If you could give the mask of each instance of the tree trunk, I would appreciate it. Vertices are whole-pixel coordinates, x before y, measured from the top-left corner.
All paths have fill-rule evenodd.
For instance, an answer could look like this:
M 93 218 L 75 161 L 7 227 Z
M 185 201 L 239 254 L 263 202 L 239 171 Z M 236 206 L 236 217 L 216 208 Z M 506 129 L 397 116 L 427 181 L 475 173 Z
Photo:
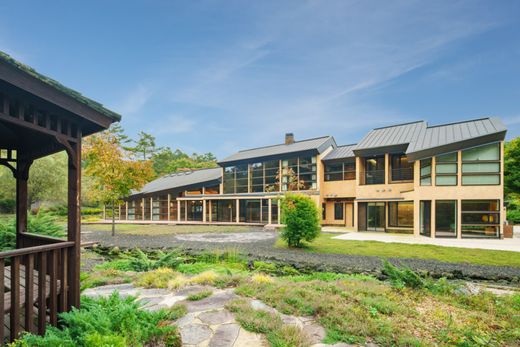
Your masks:
M 115 205 L 114 207 L 115 203 L 116 202 L 112 201 L 112 236 L 115 236 Z

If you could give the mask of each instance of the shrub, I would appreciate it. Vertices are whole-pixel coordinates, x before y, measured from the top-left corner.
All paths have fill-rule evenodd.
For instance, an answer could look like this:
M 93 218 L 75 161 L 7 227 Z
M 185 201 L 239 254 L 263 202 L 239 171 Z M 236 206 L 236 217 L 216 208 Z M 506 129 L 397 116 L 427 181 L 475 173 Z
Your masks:
M 212 295 L 213 292 L 210 290 L 205 290 L 189 295 L 187 298 L 187 300 L 192 301 L 198 301 L 206 298 Z
M 408 267 L 399 268 L 395 266 L 389 262 L 385 260 L 382 271 L 384 275 L 388 276 L 392 285 L 398 288 L 408 287 L 413 288 L 423 288 L 425 285 L 424 280 L 416 273 Z
M 320 229 L 320 221 L 318 208 L 313 200 L 309 197 L 305 195 L 287 193 L 281 200 L 281 215 L 282 221 L 285 225 L 281 233 L 281 238 L 286 241 L 290 247 L 301 247 L 301 242 L 304 241 L 311 242 L 319 235 Z
M 251 278 L 251 281 L 256 284 L 262 284 L 273 283 L 273 279 L 269 276 L 265 274 L 257 273 L 258 274 L 253 274 Z
M 0 199 L 0 213 L 15 213 L 16 205 L 16 200 L 14 199 L 4 198 L 6 199 Z
M 48 326 L 44 336 L 37 336 L 29 334 L 24 335 L 18 340 L 14 342 L 13 346 L 106 346 L 144 346 L 159 345 L 175 347 L 182 344 L 176 327 L 166 323 L 173 318 L 178 316 L 183 310 L 176 309 L 171 311 L 161 310 L 153 312 L 142 310 L 134 297 L 121 298 L 117 292 L 109 297 L 96 299 L 82 298 L 82 306 L 80 310 L 75 309 L 66 313 L 61 313 L 59 317 L 62 329 Z

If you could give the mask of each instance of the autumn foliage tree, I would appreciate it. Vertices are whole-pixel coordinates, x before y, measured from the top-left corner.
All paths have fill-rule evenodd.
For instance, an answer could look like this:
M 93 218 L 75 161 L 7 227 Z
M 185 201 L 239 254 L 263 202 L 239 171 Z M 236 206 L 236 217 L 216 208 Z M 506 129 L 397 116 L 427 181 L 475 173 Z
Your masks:
M 115 235 L 115 206 L 123 201 L 123 199 L 131 194 L 131 191 L 140 189 L 155 176 L 150 161 L 147 160 L 141 161 L 132 160 L 128 152 L 123 148 L 119 138 L 114 132 L 109 129 L 102 133 L 91 136 L 85 140 L 83 155 L 85 163 L 85 174 L 91 176 L 93 180 L 93 189 L 87 194 L 91 194 L 92 199 L 112 206 L 112 235 Z

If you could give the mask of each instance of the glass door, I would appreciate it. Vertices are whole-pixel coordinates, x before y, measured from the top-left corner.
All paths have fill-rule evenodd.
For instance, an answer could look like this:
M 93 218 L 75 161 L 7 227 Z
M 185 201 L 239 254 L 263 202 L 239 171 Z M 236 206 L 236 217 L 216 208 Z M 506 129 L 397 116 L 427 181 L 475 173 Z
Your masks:
M 420 234 L 424 236 L 431 236 L 431 201 L 420 201 Z
M 372 231 L 385 231 L 385 203 L 384 202 L 380 203 L 367 203 L 367 230 Z

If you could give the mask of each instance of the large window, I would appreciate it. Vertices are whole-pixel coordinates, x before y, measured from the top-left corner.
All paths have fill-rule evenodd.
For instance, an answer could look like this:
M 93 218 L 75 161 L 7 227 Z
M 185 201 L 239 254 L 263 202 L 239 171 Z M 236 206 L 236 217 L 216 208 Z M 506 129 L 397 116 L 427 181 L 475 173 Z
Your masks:
M 266 192 L 271 191 L 279 191 L 280 186 L 279 185 L 279 178 L 278 176 L 280 168 L 280 164 L 279 161 L 275 160 L 276 161 L 268 161 L 264 163 L 265 172 L 264 170 L 265 178 L 265 188 L 264 188 Z
M 432 183 L 431 177 L 432 169 L 432 160 L 430 157 L 429 159 L 425 159 L 420 161 L 420 185 L 423 186 L 430 186 Z
M 264 190 L 264 167 L 263 163 L 254 163 L 250 165 L 251 179 L 251 184 L 250 191 L 253 192 L 263 192 Z
M 241 165 L 233 166 L 224 168 L 224 175 L 223 179 L 224 191 L 225 194 L 244 193 L 248 193 L 249 179 L 248 174 L 249 164 L 243 164 Z
M 462 237 L 486 237 L 495 238 L 499 236 L 500 217 L 499 200 L 462 200 L 461 205 L 462 209 L 461 213 Z
M 325 181 L 355 180 L 356 176 L 356 166 L 354 160 L 348 160 L 350 161 L 331 163 L 325 164 Z
M 316 157 L 312 156 L 313 157 L 299 157 L 287 159 L 282 161 L 282 191 L 308 190 L 317 188 L 317 172 Z
M 494 143 L 462 151 L 462 185 L 496 185 L 500 184 L 500 143 Z
M 244 199 L 239 201 L 239 221 L 249 223 L 261 223 L 261 199 Z
M 437 200 L 435 203 L 435 237 L 457 237 L 457 200 Z
M 413 219 L 414 215 L 413 208 L 414 210 L 413 201 L 408 202 L 388 202 L 389 214 L 389 227 L 398 227 L 413 228 Z
M 411 163 L 409 163 L 407 158 L 405 154 L 392 154 L 391 157 L 391 175 L 392 181 L 409 181 L 413 180 L 413 167 Z
M 456 152 L 443 155 L 436 157 L 435 174 L 436 172 L 436 185 L 441 186 L 453 186 L 457 185 L 457 171 L 458 173 L 457 164 L 457 153 Z
M 344 204 L 341 202 L 338 202 L 334 203 L 334 219 L 337 220 L 343 220 L 344 218 Z
M 365 162 L 365 172 L 363 176 L 364 180 L 363 184 L 385 184 L 385 156 L 380 156 L 378 157 L 370 158 L 366 158 L 364 164 Z
M 211 203 L 212 222 L 236 222 L 236 200 L 212 200 Z

